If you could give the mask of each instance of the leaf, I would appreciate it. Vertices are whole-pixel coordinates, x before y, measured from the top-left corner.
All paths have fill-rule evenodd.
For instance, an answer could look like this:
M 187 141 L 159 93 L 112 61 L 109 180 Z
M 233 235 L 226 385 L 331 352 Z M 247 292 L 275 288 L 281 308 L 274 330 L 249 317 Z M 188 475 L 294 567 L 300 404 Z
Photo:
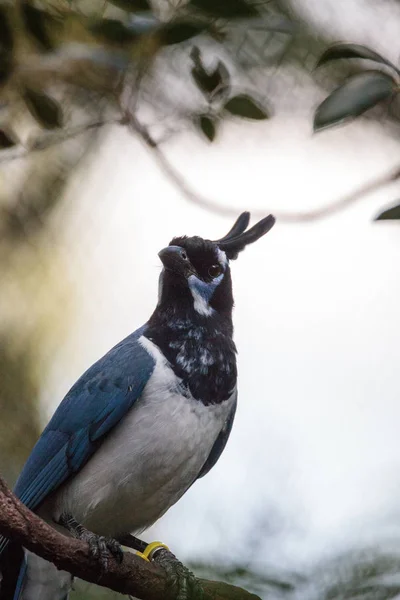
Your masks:
M 268 113 L 254 101 L 254 99 L 247 95 L 243 94 L 236 96 L 232 98 L 225 104 L 224 109 L 233 115 L 253 120 L 263 120 L 268 118 Z
M 14 41 L 13 34 L 8 19 L 6 8 L 0 7 L 0 85 L 6 81 L 12 70 Z
M 205 115 L 201 115 L 199 118 L 199 125 L 201 130 L 206 137 L 211 142 L 215 139 L 216 131 L 215 123 L 210 117 Z
M 151 10 L 151 4 L 146 0 L 109 0 L 110 3 L 125 11 L 130 12 L 143 12 Z
M 13 50 L 14 42 L 13 34 L 10 26 L 8 18 L 6 9 L 0 5 L 0 42 L 1 48 L 6 50 L 10 52 Z
M 10 133 L 3 129 L 0 129 L 0 148 L 1 150 L 10 148 L 14 146 L 18 143 L 17 142 Z
M 188 6 L 192 6 L 214 17 L 227 19 L 234 18 L 246 18 L 258 16 L 260 15 L 254 6 L 245 0 L 191 0 Z
M 171 45 L 183 42 L 201 33 L 205 29 L 205 25 L 196 23 L 180 22 L 172 22 L 165 25 L 159 30 L 161 35 L 161 45 Z
M 314 120 L 314 132 L 330 126 L 357 117 L 381 101 L 388 98 L 395 92 L 396 86 L 395 82 L 391 76 L 379 71 L 367 71 L 355 75 L 349 78 L 343 85 L 338 88 L 319 105 L 315 113 Z
M 223 63 L 220 60 L 215 70 L 210 73 L 201 68 L 194 67 L 191 72 L 193 78 L 197 86 L 204 94 L 207 97 L 213 96 L 215 91 L 218 89 L 222 92 L 227 95 L 230 89 L 229 82 L 230 77 L 227 69 Z
M 23 95 L 26 104 L 33 117 L 46 129 L 52 129 L 62 127 L 63 123 L 63 114 L 61 106 L 56 101 L 45 94 L 34 90 L 30 88 L 25 88 Z
M 56 20 L 48 14 L 34 7 L 27 2 L 21 2 L 21 14 L 24 25 L 30 34 L 39 44 L 46 51 L 53 49 L 53 44 L 48 33 L 47 26 Z
M 229 89 L 229 84 L 230 76 L 228 70 L 222 61 L 219 61 L 216 68 L 210 73 L 205 69 L 201 59 L 200 51 L 196 46 L 192 48 L 191 57 L 195 66 L 191 69 L 191 74 L 197 86 L 204 94 L 208 99 L 218 87 L 226 94 Z
M 398 205 L 393 207 L 383 212 L 376 217 L 375 220 L 400 220 L 400 204 Z
M 121 21 L 113 19 L 102 19 L 92 23 L 89 27 L 89 29 L 94 36 L 100 38 L 109 43 L 114 44 L 123 45 L 137 40 L 139 36 L 136 31 L 123 24 Z
M 395 65 L 376 52 L 364 46 L 356 44 L 349 44 L 339 43 L 332 46 L 325 51 L 319 59 L 315 68 L 317 68 L 326 63 L 335 60 L 346 58 L 357 58 L 366 59 L 381 63 L 393 69 L 399 74 L 399 70 L 395 66 Z

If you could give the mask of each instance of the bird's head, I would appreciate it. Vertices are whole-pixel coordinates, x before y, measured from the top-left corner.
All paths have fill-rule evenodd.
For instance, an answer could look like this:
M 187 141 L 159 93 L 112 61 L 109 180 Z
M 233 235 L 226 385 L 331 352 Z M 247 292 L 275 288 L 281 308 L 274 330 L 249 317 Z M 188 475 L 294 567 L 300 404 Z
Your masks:
M 229 261 L 237 258 L 239 253 L 249 244 L 256 241 L 271 229 L 275 222 L 274 216 L 270 215 L 264 218 L 251 228 L 246 231 L 251 215 L 247 212 L 243 212 L 239 217 L 229 232 L 221 239 L 214 241 L 207 240 L 197 236 L 191 237 L 186 236 L 173 238 L 169 245 L 160 251 L 159 255 L 164 267 L 160 277 L 159 294 L 159 308 L 176 311 L 176 309 L 186 311 L 194 309 L 199 315 L 210 316 L 216 312 L 220 314 L 230 314 L 233 306 L 232 288 Z

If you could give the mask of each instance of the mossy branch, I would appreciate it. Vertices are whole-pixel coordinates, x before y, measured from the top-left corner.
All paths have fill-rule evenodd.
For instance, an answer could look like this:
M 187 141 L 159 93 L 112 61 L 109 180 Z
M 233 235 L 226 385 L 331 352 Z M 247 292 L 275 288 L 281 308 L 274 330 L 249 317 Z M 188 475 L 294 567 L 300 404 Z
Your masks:
M 106 587 L 112 590 L 144 600 L 173 600 L 173 595 L 167 587 L 166 575 L 163 570 L 151 563 L 146 562 L 131 552 L 125 552 L 122 564 L 110 559 L 108 570 L 104 572 L 99 562 L 90 555 L 87 543 L 61 534 L 33 513 L 17 499 L 0 476 L 0 533 L 22 545 L 39 556 L 53 563 L 58 568 L 69 572 L 73 575 L 89 582 Z M 204 600 L 260 600 L 258 597 L 240 588 L 221 582 L 201 580 L 204 591 Z

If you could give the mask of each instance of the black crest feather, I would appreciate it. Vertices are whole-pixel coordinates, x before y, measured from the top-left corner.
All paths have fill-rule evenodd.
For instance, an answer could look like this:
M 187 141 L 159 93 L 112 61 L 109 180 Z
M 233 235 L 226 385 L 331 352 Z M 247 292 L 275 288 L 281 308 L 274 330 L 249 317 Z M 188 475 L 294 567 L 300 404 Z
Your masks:
M 248 226 L 250 219 L 250 214 L 247 210 L 246 212 L 244 212 L 238 217 L 230 231 L 226 235 L 215 242 L 219 245 L 223 242 L 233 238 L 239 235 L 245 231 Z
M 230 231 L 222 238 L 214 242 L 226 253 L 228 259 L 233 260 L 237 258 L 239 252 L 241 252 L 248 244 L 253 243 L 268 232 L 272 228 L 275 223 L 275 219 L 271 214 L 261 220 L 252 227 L 246 231 L 250 218 L 250 212 L 243 212 L 238 218 Z

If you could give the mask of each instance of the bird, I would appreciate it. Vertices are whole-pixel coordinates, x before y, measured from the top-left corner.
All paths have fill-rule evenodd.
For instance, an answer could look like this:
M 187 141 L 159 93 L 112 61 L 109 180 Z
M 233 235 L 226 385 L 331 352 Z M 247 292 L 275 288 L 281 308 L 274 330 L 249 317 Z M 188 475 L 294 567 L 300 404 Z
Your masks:
M 136 549 L 143 559 L 157 561 L 171 576 L 179 598 L 189 597 L 187 590 L 195 590 L 198 582 L 188 570 L 174 568 L 179 562 L 166 545 L 157 542 L 149 545 L 136 537 L 166 513 L 198 479 L 203 477 L 215 466 L 225 447 L 232 429 L 237 405 L 237 352 L 233 337 L 232 311 L 234 306 L 230 264 L 246 246 L 256 241 L 269 231 L 276 221 L 271 214 L 249 228 L 250 212 L 242 212 L 227 235 L 215 241 L 196 236 L 175 237 L 158 255 L 162 263 L 156 307 L 146 323 L 115 346 L 84 373 L 65 396 L 35 445 L 17 481 L 14 492 L 21 502 L 58 530 L 87 541 L 91 552 L 107 567 L 107 560 L 123 560 L 122 544 Z M 67 600 L 72 583 L 73 576 L 0 535 L 0 600 Z M 193 587 L 183 585 L 182 572 Z

